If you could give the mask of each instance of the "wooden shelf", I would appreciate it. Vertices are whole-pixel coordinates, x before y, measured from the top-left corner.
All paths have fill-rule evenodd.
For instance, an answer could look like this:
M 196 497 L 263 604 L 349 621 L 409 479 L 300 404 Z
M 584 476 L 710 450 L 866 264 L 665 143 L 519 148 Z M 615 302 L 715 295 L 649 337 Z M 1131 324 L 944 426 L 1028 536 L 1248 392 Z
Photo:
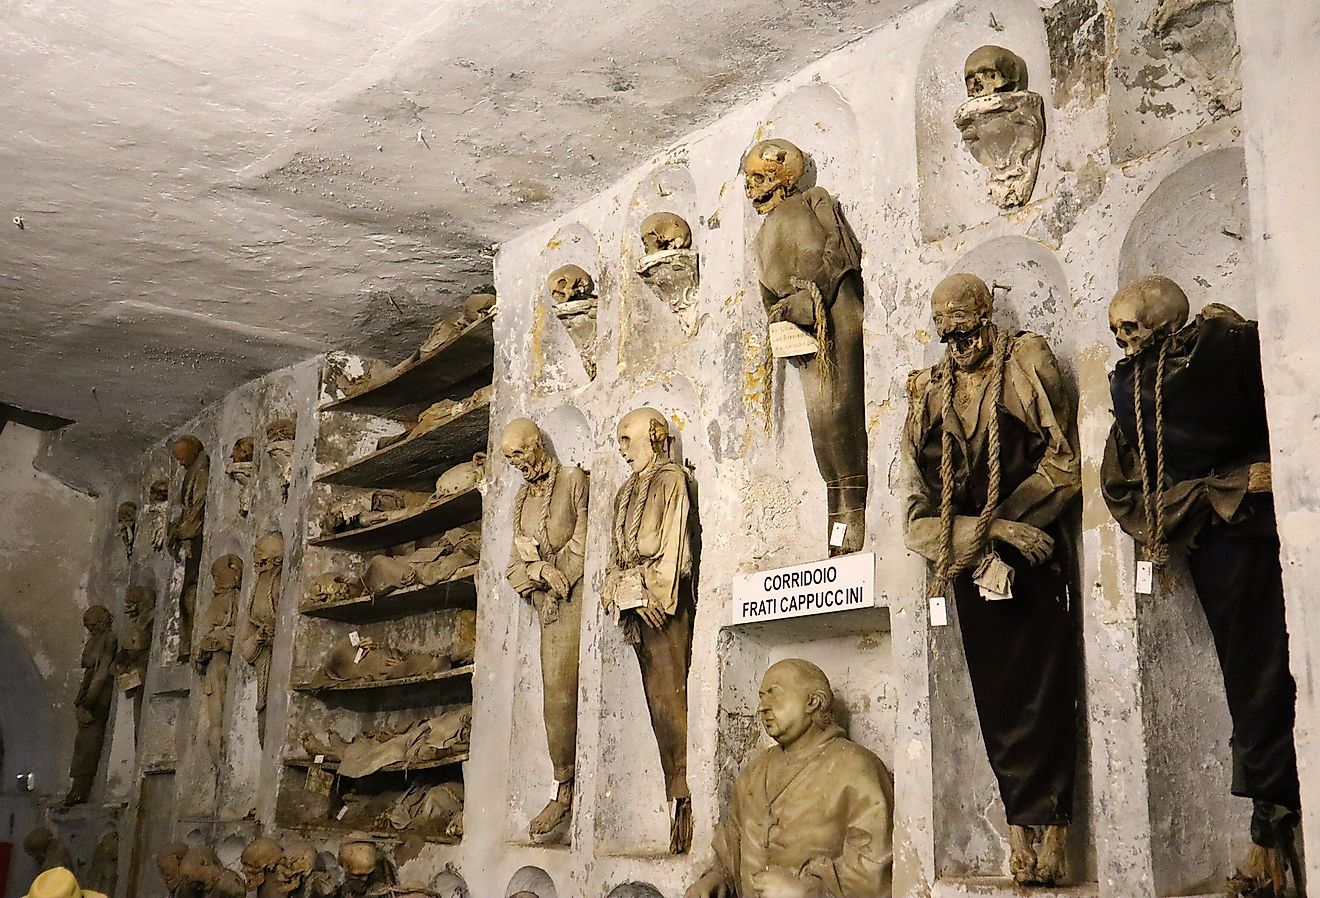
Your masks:
M 423 674 L 402 678 L 363 683 L 353 682 L 314 685 L 309 682 L 297 683 L 292 686 L 295 691 L 317 693 L 329 692 L 348 693 L 360 693 L 391 689 L 400 687 L 460 680 L 466 678 L 471 678 L 475 665 L 469 664 L 442 672 Z
M 455 609 L 475 609 L 477 605 L 477 590 L 474 572 L 463 577 L 428 586 L 420 586 L 394 592 L 379 598 L 368 595 L 331 603 L 305 605 L 299 610 L 303 615 L 349 622 L 363 622 L 387 620 L 411 615 L 423 611 L 437 611 Z
M 468 326 L 444 345 L 414 361 L 402 364 L 391 370 L 387 378 L 362 390 L 321 406 L 321 411 L 338 411 L 401 418 L 412 417 L 423 408 L 444 399 L 461 399 L 491 381 L 493 370 L 493 313 Z
M 423 537 L 440 534 L 452 528 L 478 520 L 482 511 L 482 494 L 475 487 L 450 497 L 438 504 L 421 507 L 406 516 L 371 526 L 344 531 L 316 538 L 310 542 L 316 546 L 358 551 L 382 549 L 416 540 Z
M 462 752 L 429 761 L 406 764 L 391 764 L 374 771 L 371 775 L 389 772 L 401 772 L 406 773 L 412 771 L 432 769 L 460 764 L 469 760 L 469 749 Z M 284 766 L 299 768 L 309 768 L 314 765 L 311 758 L 289 758 L 284 760 Z M 337 771 L 339 766 L 339 761 L 328 760 L 319 765 L 326 770 Z
M 440 474 L 457 464 L 469 460 L 476 452 L 486 450 L 491 404 L 487 401 L 447 421 L 436 428 L 381 449 L 317 476 L 318 482 L 369 489 L 395 489 L 431 492 Z

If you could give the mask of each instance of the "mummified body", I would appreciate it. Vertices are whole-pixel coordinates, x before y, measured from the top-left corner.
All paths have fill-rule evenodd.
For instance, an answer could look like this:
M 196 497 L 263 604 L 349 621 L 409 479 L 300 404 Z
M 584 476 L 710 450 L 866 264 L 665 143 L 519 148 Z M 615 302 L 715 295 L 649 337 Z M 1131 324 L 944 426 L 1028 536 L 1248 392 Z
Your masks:
M 112 628 L 113 618 L 108 609 L 100 605 L 92 605 L 84 612 L 83 623 L 88 633 L 81 657 L 81 666 L 84 672 L 75 705 L 78 728 L 74 741 L 70 771 L 71 786 L 63 801 L 66 806 L 85 803 L 90 794 L 101 756 L 107 723 L 114 699 L 114 679 L 112 669 L 118 650 L 118 643 Z
M 200 440 L 195 435 L 183 434 L 170 441 L 169 448 L 179 465 L 185 469 L 180 499 L 180 517 L 171 524 L 169 542 L 177 562 L 182 568 L 182 578 L 178 593 L 179 625 L 179 659 L 187 659 L 191 652 L 196 593 L 201 564 L 209 475 L 209 456 Z
M 273 641 L 275 634 L 283 565 L 284 543 L 282 534 L 275 532 L 264 536 L 256 542 L 253 553 L 253 565 L 257 574 L 257 580 L 251 593 L 246 630 L 242 642 L 243 659 L 255 668 L 257 687 L 256 707 L 259 741 L 265 746 L 265 726 Z
M 1185 554 L 1194 586 L 1214 637 L 1232 718 L 1233 794 L 1254 800 L 1251 835 L 1255 848 L 1231 885 L 1242 894 L 1283 894 L 1284 866 L 1295 861 L 1293 838 L 1301 804 L 1293 736 L 1296 685 L 1290 672 L 1278 540 L 1271 492 L 1268 431 L 1257 326 L 1226 307 L 1211 304 L 1188 325 L 1189 300 L 1175 282 L 1163 277 L 1146 277 L 1125 286 L 1115 295 L 1110 308 L 1111 327 L 1126 354 L 1110 375 L 1114 416 L 1101 471 L 1105 500 L 1120 526 L 1140 543 L 1147 561 L 1162 564 L 1171 552 Z
M 966 273 L 946 277 L 932 295 L 932 312 L 947 354 L 939 365 L 915 373 L 910 384 L 911 410 L 903 444 L 911 482 L 907 511 L 907 547 L 933 561 L 931 596 L 944 596 L 952 589 L 982 733 L 999 785 L 1013 839 L 1012 872 L 1020 883 L 1053 883 L 1062 877 L 1065 828 L 1071 819 L 1075 753 L 1076 643 L 1066 597 L 1073 561 L 1063 547 L 1059 516 L 1079 493 L 1079 461 L 1070 438 L 1075 426 L 1075 403 L 1067 393 L 1057 361 L 1042 336 L 1026 332 L 1010 335 L 991 323 L 991 293 L 982 280 Z
M 202 617 L 201 636 L 194 659 L 194 665 L 202 677 L 203 715 L 208 751 L 213 764 L 218 766 L 223 759 L 224 711 L 231 659 L 235 636 L 235 626 L 238 597 L 241 589 L 243 562 L 237 555 L 223 555 L 212 564 L 213 595 Z
M 548 745 L 558 789 L 556 797 L 532 820 L 528 831 L 533 839 L 544 839 L 562 828 L 571 814 L 575 773 L 578 689 L 578 661 L 589 483 L 587 474 L 579 468 L 562 466 L 550 454 L 535 423 L 518 418 L 505 427 L 500 445 L 508 461 L 520 471 L 526 481 L 515 498 L 513 547 L 506 575 L 513 589 L 533 604 L 540 622 L 540 652 L 543 687 L 543 712 Z
M 674 802 L 670 846 L 671 853 L 685 853 L 690 846 L 692 833 L 691 799 L 687 778 L 687 688 L 696 600 L 693 584 L 693 525 L 688 472 L 669 456 L 671 442 L 667 420 L 654 408 L 642 408 L 626 414 L 617 426 L 618 447 L 633 471 L 616 495 L 610 553 L 601 598 L 606 610 L 614 613 L 627 641 L 635 650 L 666 783 L 667 799 Z
M 789 321 L 817 335 L 817 354 L 793 363 L 799 367 L 814 453 L 827 489 L 829 532 L 837 523 L 847 526 L 841 545 L 831 545 L 831 554 L 859 551 L 864 546 L 867 463 L 862 332 L 864 310 L 860 247 L 836 200 L 820 186 L 797 192 L 806 159 L 797 147 L 785 140 L 766 140 L 751 147 L 744 162 L 747 195 L 765 220 L 755 239 L 762 297 L 770 322 Z

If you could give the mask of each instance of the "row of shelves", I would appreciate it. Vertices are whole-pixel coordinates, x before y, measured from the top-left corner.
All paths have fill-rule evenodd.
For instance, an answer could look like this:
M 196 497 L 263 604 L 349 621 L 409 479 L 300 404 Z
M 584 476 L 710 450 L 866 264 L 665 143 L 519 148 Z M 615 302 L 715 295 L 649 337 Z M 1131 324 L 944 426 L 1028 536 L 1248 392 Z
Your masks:
M 319 412 L 384 417 L 410 423 L 435 402 L 465 400 L 490 384 L 493 371 L 493 314 L 467 325 L 434 352 L 417 354 L 365 387 L 321 406 Z M 286 757 L 283 763 L 293 777 L 290 784 L 303 798 L 290 797 L 295 826 L 303 830 L 342 834 L 351 831 L 376 838 L 407 836 L 379 821 L 374 825 L 344 818 L 350 790 L 359 799 L 392 801 L 401 786 L 456 783 L 461 796 L 467 745 L 460 750 L 428 761 L 388 764 L 364 778 L 342 778 L 338 760 Z M 333 487 L 431 492 L 439 475 L 487 449 L 491 400 L 484 398 L 435 426 L 322 472 L 315 481 Z M 426 713 L 472 700 L 475 662 L 446 670 L 389 680 L 330 683 L 303 681 L 292 684 L 292 690 L 338 713 L 373 715 L 383 712 Z M 405 588 L 382 596 L 364 595 L 327 602 L 305 601 L 299 610 L 303 618 L 353 624 L 412 621 L 421 616 L 476 610 L 478 598 L 474 566 L 444 582 Z M 368 554 L 427 539 L 481 519 L 483 505 L 481 489 L 474 487 L 400 514 L 383 523 L 317 536 L 308 545 L 323 550 Z M 462 836 L 421 827 L 426 842 L 456 844 Z

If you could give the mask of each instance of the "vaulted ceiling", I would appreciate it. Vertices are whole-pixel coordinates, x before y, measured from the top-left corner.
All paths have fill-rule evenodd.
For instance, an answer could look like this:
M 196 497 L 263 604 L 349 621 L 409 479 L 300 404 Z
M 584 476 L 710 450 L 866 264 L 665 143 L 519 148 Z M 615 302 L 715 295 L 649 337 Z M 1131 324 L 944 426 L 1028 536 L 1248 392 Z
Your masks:
M 640 161 L 777 79 L 885 20 L 918 0 L 713 0 L 669 6 L 633 0 L 70 0 L 0 0 L 0 87 L 6 128 L 0 143 L 0 402 L 76 421 L 56 437 L 42 465 L 77 485 L 96 488 L 126 471 L 136 451 L 251 377 L 331 348 L 347 348 L 387 358 L 403 355 L 468 292 L 489 285 L 491 246 L 580 202 Z

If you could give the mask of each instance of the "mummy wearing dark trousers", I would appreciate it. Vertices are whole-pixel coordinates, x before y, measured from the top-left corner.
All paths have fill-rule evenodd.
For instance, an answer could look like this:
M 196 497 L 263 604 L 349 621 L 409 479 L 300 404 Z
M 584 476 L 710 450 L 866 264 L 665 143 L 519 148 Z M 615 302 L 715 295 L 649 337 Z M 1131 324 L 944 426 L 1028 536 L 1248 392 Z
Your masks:
M 1161 566 L 1173 554 L 1183 554 L 1216 647 L 1232 722 L 1233 794 L 1252 799 L 1251 852 L 1230 881 L 1232 894 L 1282 896 L 1289 866 L 1298 874 L 1293 836 L 1301 808 L 1293 732 L 1296 686 L 1289 669 L 1287 631 L 1269 462 L 1269 439 L 1257 325 L 1224 306 L 1211 303 L 1189 324 L 1189 302 L 1181 287 L 1166 277 L 1141 277 L 1118 291 L 1110 304 L 1110 326 L 1125 354 L 1110 376 L 1114 417 L 1100 474 L 1106 502 L 1119 525 L 1139 543 L 1143 562 Z
M 991 323 L 991 290 L 973 274 L 952 274 L 932 294 L 932 315 L 947 352 L 940 364 L 914 373 L 909 385 L 911 406 L 903 447 L 910 485 L 906 518 L 907 547 L 932 561 L 931 597 L 950 596 L 954 602 L 984 743 L 1002 795 L 1012 843 L 1010 869 L 1018 883 L 1048 885 L 1063 878 L 1066 828 L 1071 819 L 1076 745 L 1077 646 L 1066 596 L 1072 562 L 1065 551 L 1058 518 L 1079 493 L 1079 461 L 1070 437 L 1075 425 L 1075 403 L 1068 394 L 1055 356 L 1041 336 L 1026 332 L 1011 335 Z

